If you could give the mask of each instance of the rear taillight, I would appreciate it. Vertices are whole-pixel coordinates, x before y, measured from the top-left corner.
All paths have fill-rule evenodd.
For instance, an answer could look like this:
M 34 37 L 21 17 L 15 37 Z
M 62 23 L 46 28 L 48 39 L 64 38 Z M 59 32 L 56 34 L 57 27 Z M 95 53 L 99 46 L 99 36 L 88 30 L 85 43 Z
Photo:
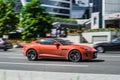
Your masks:
M 5 45 L 8 43 L 6 42 L 1 43 L 4 45 Z

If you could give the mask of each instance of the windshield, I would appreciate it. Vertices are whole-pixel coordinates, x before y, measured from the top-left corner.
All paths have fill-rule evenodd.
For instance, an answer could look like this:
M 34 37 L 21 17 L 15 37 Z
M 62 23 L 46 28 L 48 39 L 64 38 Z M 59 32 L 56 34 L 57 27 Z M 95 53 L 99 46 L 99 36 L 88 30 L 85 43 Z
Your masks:
M 62 44 L 65 45 L 69 45 L 73 43 L 68 40 L 58 39 L 54 39 L 56 40 Z
M 111 41 L 115 43 L 120 43 L 120 38 L 116 38 Z

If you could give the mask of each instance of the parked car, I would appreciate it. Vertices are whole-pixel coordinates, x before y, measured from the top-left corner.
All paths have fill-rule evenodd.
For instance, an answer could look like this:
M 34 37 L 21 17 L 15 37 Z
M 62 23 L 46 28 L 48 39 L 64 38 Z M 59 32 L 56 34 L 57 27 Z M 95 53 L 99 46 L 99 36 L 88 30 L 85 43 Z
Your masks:
M 108 42 L 98 43 L 93 46 L 97 51 L 97 52 L 102 53 L 104 53 L 106 51 L 120 51 L 120 37 L 118 38 L 113 39 L 111 42 Z
M 83 45 L 77 45 L 73 44 L 67 40 L 60 39 L 54 38 L 43 38 L 43 39 L 31 42 L 31 43 L 24 45 L 23 50 L 24 55 L 28 58 L 28 60 L 32 61 L 43 58 L 50 59 L 60 59 L 69 60 L 73 62 L 77 62 L 83 60 L 88 60 L 92 59 L 97 58 L 97 54 L 95 49 L 94 48 Z
M 7 39 L 3 38 L 0 38 L 0 49 L 4 49 L 2 50 L 7 51 L 8 49 L 12 49 L 13 47 L 12 43 Z

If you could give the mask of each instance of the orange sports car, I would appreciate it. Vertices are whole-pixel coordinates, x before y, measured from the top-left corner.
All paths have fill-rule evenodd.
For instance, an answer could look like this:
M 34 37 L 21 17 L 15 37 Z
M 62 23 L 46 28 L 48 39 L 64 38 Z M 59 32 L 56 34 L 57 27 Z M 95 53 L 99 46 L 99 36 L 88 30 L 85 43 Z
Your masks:
M 95 49 L 91 47 L 83 45 L 77 45 L 73 44 L 70 42 L 66 40 L 55 38 L 42 38 L 44 39 L 34 41 L 28 44 L 24 45 L 23 50 L 24 55 L 27 56 L 28 60 L 33 61 L 39 59 L 45 58 L 46 59 L 62 59 L 69 60 L 73 62 L 77 62 L 83 60 L 88 60 L 92 59 L 97 58 L 97 53 Z

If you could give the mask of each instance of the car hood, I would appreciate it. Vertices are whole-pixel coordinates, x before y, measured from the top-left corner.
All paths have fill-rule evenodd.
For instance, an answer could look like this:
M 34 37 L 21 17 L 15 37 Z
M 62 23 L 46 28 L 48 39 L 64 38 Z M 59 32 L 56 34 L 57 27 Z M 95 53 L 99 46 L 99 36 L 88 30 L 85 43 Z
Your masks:
M 105 42 L 101 43 L 97 43 L 96 45 L 101 45 L 110 44 L 110 42 Z
M 78 45 L 73 45 L 71 46 L 76 46 L 88 51 L 95 51 L 97 50 L 92 47 L 85 45 L 80 45 L 82 44 Z
M 72 44 L 71 46 L 84 48 L 94 49 L 92 47 L 85 45 L 80 45 L 82 44 L 76 45 L 78 44 Z

